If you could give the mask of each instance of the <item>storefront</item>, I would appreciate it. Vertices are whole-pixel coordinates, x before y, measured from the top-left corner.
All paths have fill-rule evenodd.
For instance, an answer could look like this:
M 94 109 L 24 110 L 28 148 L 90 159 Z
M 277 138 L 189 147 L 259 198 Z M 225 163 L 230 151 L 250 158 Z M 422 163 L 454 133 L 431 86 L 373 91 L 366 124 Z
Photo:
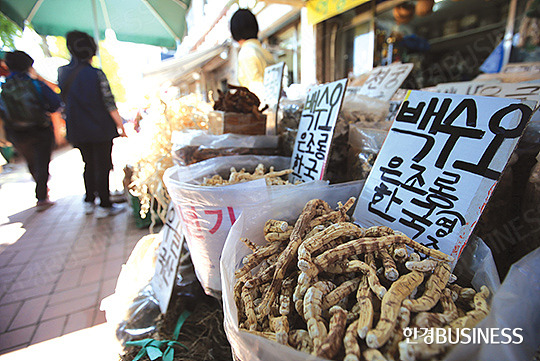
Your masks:
M 286 67 L 287 84 L 299 85 L 306 69 L 300 65 L 310 60 L 316 68 L 318 86 L 298 87 L 299 99 L 282 99 L 277 136 L 244 132 L 239 114 L 253 116 L 252 98 L 236 88 L 211 104 L 200 102 L 196 112 L 188 96 L 170 100 L 179 107 L 177 128 L 163 120 L 164 136 L 156 136 L 167 150 L 168 164 L 147 161 L 170 198 L 161 247 L 157 254 L 155 280 L 168 275 L 200 284 L 205 294 L 221 301 L 190 294 L 197 304 L 191 320 L 208 319 L 209 309 L 198 315 L 207 300 L 210 308 L 224 311 L 213 322 L 224 327 L 207 338 L 205 349 L 218 350 L 215 344 L 226 345 L 214 359 L 271 360 L 374 359 L 375 355 L 389 359 L 444 359 L 452 345 L 415 347 L 419 330 L 449 330 L 474 326 L 484 317 L 493 322 L 533 312 L 519 306 L 520 289 L 533 281 L 514 278 L 507 268 L 538 246 L 524 236 L 537 235 L 538 208 L 529 201 L 538 197 L 536 182 L 538 144 L 536 127 L 526 130 L 523 120 L 533 113 L 516 96 L 484 97 L 479 94 L 438 94 L 444 90 L 407 92 L 408 104 L 392 115 L 390 101 L 399 87 L 416 89 L 476 78 L 482 65 L 507 34 L 517 32 L 511 5 L 519 3 L 502 0 L 440 1 L 418 13 L 420 0 L 411 6 L 402 1 L 344 1 L 345 6 L 315 17 L 308 7 L 275 22 L 262 8 L 257 16 L 267 22 L 259 37 Z M 234 81 L 236 44 L 211 45 L 201 42 L 198 49 L 161 70 L 162 78 L 185 93 L 209 93 Z M 165 303 L 158 304 L 169 323 L 180 322 L 184 291 L 176 286 L 162 290 Z M 500 142 L 502 125 L 491 124 L 520 108 L 519 130 L 523 135 L 518 148 L 518 136 Z M 391 68 L 408 68 L 394 87 L 374 80 L 374 67 L 387 65 Z M 306 22 L 314 26 L 314 57 L 306 57 Z M 499 276 L 507 275 L 507 285 L 514 302 L 510 303 L 497 294 Z M 383 96 L 361 93 L 363 83 L 393 88 Z M 451 351 L 461 353 L 456 359 L 487 360 L 458 345 Z M 224 113 L 218 131 L 211 124 L 215 113 L 209 107 Z M 484 354 L 501 352 L 487 342 L 478 346 Z M 213 107 L 227 103 L 232 106 L 243 104 L 244 112 Z M 172 256 L 191 261 L 189 273 L 182 274 L 183 263 Z M 127 360 L 134 360 L 143 349 L 130 348 Z M 198 331 L 186 322 L 184 339 Z M 511 324 L 517 329 L 533 328 L 528 321 Z M 326 336 L 322 340 L 313 330 L 314 320 Z M 285 176 L 275 184 L 266 182 L 277 173 Z M 174 340 L 162 327 L 158 339 Z M 373 312 L 375 305 L 382 310 L 364 318 L 358 314 Z M 395 300 L 404 307 L 387 311 Z M 225 131 L 227 117 L 236 130 Z M 265 300 L 281 302 L 263 308 Z M 392 313 L 392 325 L 387 325 L 387 314 Z M 305 176 L 304 183 L 295 183 L 298 176 Z M 527 95 L 538 97 L 538 87 Z M 184 120 L 201 119 L 196 125 Z M 438 298 L 428 300 L 431 291 Z M 214 30 L 205 36 L 212 39 Z
M 538 59 L 538 51 L 529 48 L 525 49 L 514 46 L 510 57 L 510 47 L 500 43 L 505 39 L 512 41 L 513 35 L 520 32 L 520 28 L 528 1 L 490 0 L 453 1 L 449 0 L 429 1 L 397 1 L 367 2 L 317 24 L 317 78 L 322 82 L 348 77 L 354 80 L 375 66 L 386 65 L 394 62 L 413 63 L 414 69 L 404 87 L 410 89 L 418 89 L 435 85 L 439 83 L 472 80 L 481 73 L 480 67 L 488 57 L 499 45 L 504 62 L 513 61 L 534 61 Z
M 237 84 L 236 66 L 239 47 L 230 37 L 228 20 L 240 5 L 235 1 L 228 1 L 207 28 L 201 27 L 197 28 L 198 32 L 185 38 L 178 51 L 187 53 L 163 62 L 158 66 L 145 72 L 144 77 L 153 85 L 165 85 L 178 87 L 180 96 L 192 93 L 202 94 L 204 99 L 209 100 L 218 90 L 227 91 L 227 84 Z M 253 13 L 257 16 L 259 24 L 259 38 L 263 44 L 274 56 L 277 62 L 284 62 L 286 66 L 287 85 L 300 82 L 301 44 L 300 13 L 303 3 L 299 1 L 281 4 L 278 0 L 275 4 L 271 1 L 267 3 L 258 3 L 252 9 Z M 212 16 L 205 17 L 197 13 L 195 4 L 187 19 L 188 25 L 208 21 Z

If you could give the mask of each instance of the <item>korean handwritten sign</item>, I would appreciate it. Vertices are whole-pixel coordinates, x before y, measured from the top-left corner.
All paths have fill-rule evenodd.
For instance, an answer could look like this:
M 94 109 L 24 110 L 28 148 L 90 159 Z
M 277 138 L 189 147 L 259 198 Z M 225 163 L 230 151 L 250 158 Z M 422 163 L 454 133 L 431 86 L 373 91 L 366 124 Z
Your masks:
M 291 167 L 294 171 L 290 176 L 290 181 L 293 182 L 300 180 L 304 182 L 323 179 L 333 134 L 337 118 L 340 111 L 346 88 L 347 82 L 347 78 L 334 82 L 317 86 L 308 93 L 301 117 L 291 160 Z
M 377 67 L 371 71 L 368 78 L 361 88 L 360 94 L 383 100 L 390 100 L 394 94 L 404 81 L 413 68 L 413 64 L 394 64 L 387 66 L 383 66 Z
M 436 92 L 468 95 L 489 96 L 504 98 L 509 98 L 534 101 L 536 102 L 540 101 L 540 83 L 506 83 L 484 82 L 456 82 L 454 83 L 448 83 L 438 84 L 436 88 Z
M 504 66 L 504 67 L 501 72 L 502 73 L 516 73 L 525 72 L 533 74 L 531 73 L 536 73 L 540 72 L 540 62 L 530 62 L 526 63 L 510 63 Z
M 413 239 L 427 246 L 440 250 L 457 258 L 471 233 L 532 113 L 532 109 L 519 100 L 431 93 L 411 91 L 403 102 L 359 198 L 353 217 L 363 226 L 386 225 L 404 233 Z
M 282 87 L 283 72 L 285 64 L 283 61 L 279 63 L 265 68 L 264 79 L 265 97 L 264 101 L 269 107 L 267 111 L 267 135 L 276 135 L 277 119 L 277 113 Z
M 166 222 L 159 234 L 161 241 L 158 251 L 155 272 L 153 277 L 151 283 L 156 295 L 162 313 L 166 313 L 172 291 L 175 281 L 177 268 L 182 247 L 183 238 L 180 232 L 181 226 L 180 218 L 171 201 L 168 209 Z

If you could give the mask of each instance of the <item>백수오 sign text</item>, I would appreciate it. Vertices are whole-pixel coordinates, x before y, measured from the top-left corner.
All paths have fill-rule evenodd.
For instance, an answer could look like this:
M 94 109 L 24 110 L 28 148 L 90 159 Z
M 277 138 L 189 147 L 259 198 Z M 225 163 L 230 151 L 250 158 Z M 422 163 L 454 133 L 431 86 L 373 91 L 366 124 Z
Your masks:
M 290 176 L 290 181 L 293 182 L 300 180 L 304 182 L 323 179 L 333 134 L 337 118 L 340 111 L 346 88 L 347 82 L 347 78 L 334 82 L 317 86 L 308 93 L 300 121 L 291 160 L 291 167 L 294 171 Z
M 411 91 L 399 110 L 391 129 L 362 191 L 354 214 L 355 220 L 363 226 L 386 225 L 405 234 L 424 245 L 443 251 L 457 259 L 496 184 L 532 113 L 531 108 L 518 100 L 430 93 Z

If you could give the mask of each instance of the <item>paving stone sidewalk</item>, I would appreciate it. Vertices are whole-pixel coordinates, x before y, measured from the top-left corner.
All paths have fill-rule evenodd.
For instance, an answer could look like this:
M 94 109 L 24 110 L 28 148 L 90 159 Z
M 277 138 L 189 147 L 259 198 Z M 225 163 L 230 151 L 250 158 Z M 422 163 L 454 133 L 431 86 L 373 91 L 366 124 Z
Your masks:
M 84 190 L 82 175 L 83 165 L 78 150 L 67 147 L 56 151 L 50 169 L 51 177 L 49 184 L 51 198 L 57 204 L 43 212 L 35 212 L 34 184 L 23 163 L 8 164 L 0 174 L 0 355 L 63 335 L 104 323 L 106 314 L 98 309 L 102 299 L 113 293 L 119 272 L 138 240 L 150 232 L 145 228 L 137 228 L 130 208 L 118 215 L 103 219 L 84 214 L 82 201 Z

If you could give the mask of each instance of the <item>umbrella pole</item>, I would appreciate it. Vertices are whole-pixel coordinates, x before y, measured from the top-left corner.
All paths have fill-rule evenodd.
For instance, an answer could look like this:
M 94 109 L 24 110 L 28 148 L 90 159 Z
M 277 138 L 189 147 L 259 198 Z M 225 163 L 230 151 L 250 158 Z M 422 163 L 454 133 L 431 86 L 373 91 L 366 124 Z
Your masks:
M 100 68 L 102 64 L 99 48 L 99 30 L 98 26 L 97 9 L 96 0 L 91 0 L 92 4 L 93 17 L 94 23 L 94 37 L 97 47 L 97 52 L 98 64 Z

